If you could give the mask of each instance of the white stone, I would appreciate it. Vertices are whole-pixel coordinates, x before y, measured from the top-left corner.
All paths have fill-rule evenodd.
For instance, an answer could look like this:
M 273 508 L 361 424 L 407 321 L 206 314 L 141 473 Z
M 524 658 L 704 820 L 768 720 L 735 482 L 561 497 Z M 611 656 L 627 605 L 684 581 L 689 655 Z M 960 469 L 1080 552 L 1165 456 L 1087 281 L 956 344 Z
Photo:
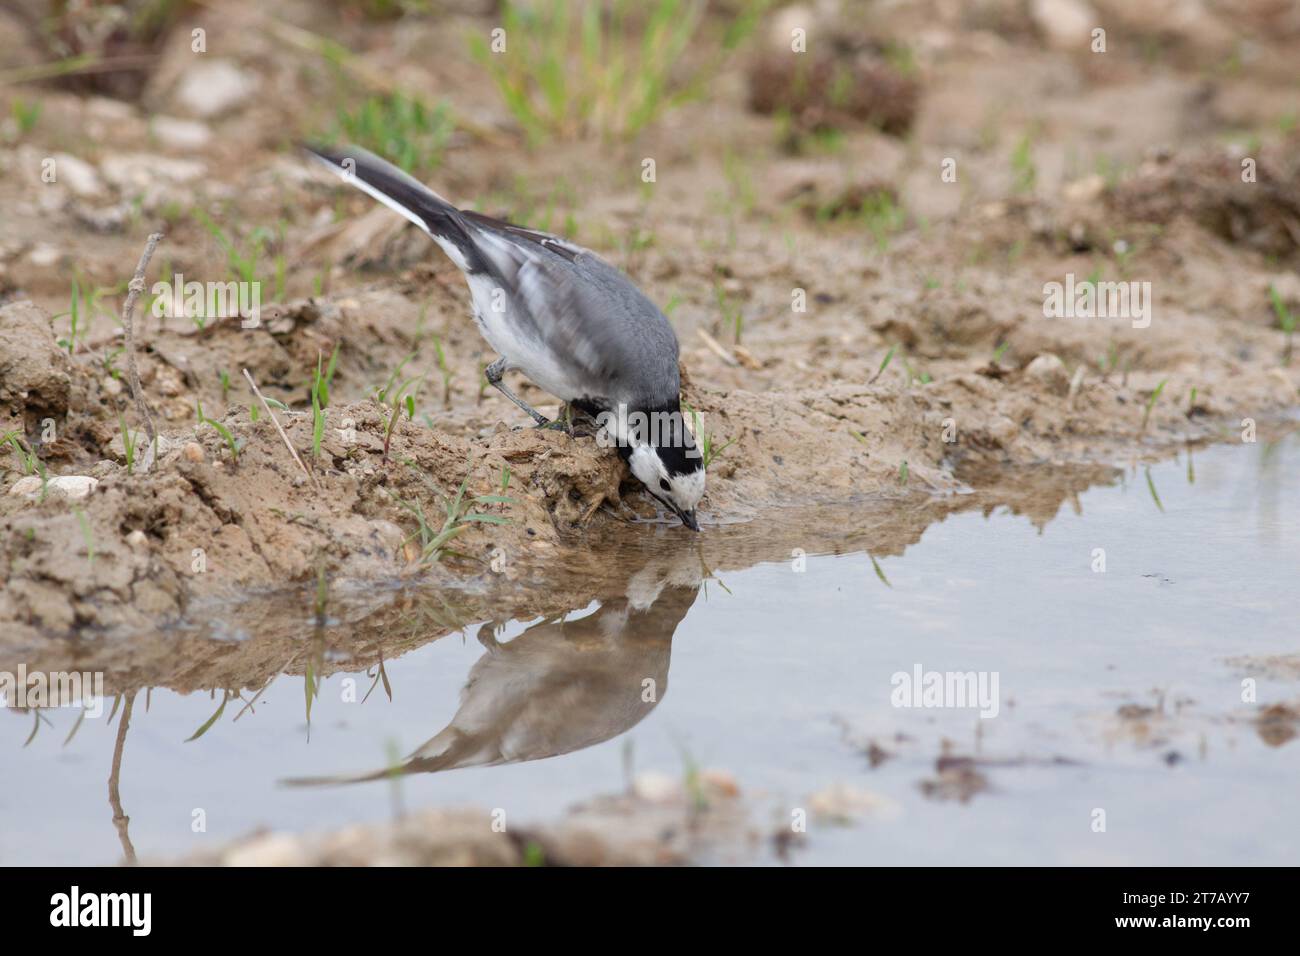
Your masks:
M 57 476 L 49 478 L 46 488 L 47 495 L 58 494 L 70 499 L 83 499 L 98 485 L 98 479 L 88 476 Z M 39 497 L 42 487 L 42 477 L 33 474 L 18 480 L 9 490 L 10 496 L 25 496 L 31 498 Z
M 156 184 L 160 178 L 176 183 L 186 183 L 202 178 L 207 172 L 206 164 L 197 160 L 173 158 L 152 154 L 115 154 L 106 157 L 101 165 L 103 176 L 118 189 L 125 191 L 137 190 Z
M 279 833 L 270 833 L 253 838 L 248 842 L 230 849 L 223 860 L 224 865 L 236 867 L 263 866 L 287 866 L 300 865 L 304 858 L 298 839 L 289 834 Z
M 163 145 L 178 150 L 200 150 L 208 145 L 212 137 L 211 129 L 202 122 L 165 116 L 156 116 L 151 123 L 152 132 Z
M 39 493 L 42 483 L 40 476 L 28 476 L 18 480 L 9 490 L 9 495 L 14 496 L 21 496 L 30 494 L 34 492 Z
M 655 772 L 644 772 L 635 778 L 632 788 L 635 796 L 648 802 L 657 803 L 666 803 L 671 802 L 678 798 L 682 792 L 681 785 L 677 779 L 666 774 Z
M 104 195 L 104 185 L 95 167 L 86 161 L 68 153 L 56 153 L 51 157 L 54 161 L 54 181 L 65 185 L 77 196 L 85 198 L 98 198 Z
M 27 258 L 33 265 L 43 268 L 51 267 L 59 261 L 62 255 L 60 249 L 47 243 L 38 243 L 30 251 Z
M 1097 15 L 1090 5 L 1082 0 L 1032 0 L 1030 7 L 1031 16 L 1050 46 L 1057 49 L 1086 53 L 1090 50 L 1091 31 L 1100 25 Z
M 1099 174 L 1091 174 L 1065 184 L 1063 194 L 1067 201 L 1079 203 L 1094 201 L 1105 191 L 1105 180 Z
M 89 118 L 103 120 L 116 123 L 130 122 L 137 114 L 136 108 L 128 103 L 107 97 L 95 96 L 85 100 L 86 113 Z
M 220 115 L 251 96 L 257 87 L 257 81 L 252 75 L 229 60 L 217 58 L 204 58 L 187 68 L 179 83 L 176 93 L 176 102 L 186 111 L 199 117 L 210 118 Z
M 897 814 L 898 807 L 895 802 L 882 795 L 841 783 L 837 783 L 812 795 L 807 802 L 814 817 L 827 822 L 845 824 L 865 815 L 892 817 Z
M 1053 353 L 1042 353 L 1033 359 L 1026 368 L 1025 372 L 1028 377 L 1037 380 L 1049 391 L 1058 395 L 1064 395 L 1068 393 L 1070 382 L 1069 374 L 1062 360 Z

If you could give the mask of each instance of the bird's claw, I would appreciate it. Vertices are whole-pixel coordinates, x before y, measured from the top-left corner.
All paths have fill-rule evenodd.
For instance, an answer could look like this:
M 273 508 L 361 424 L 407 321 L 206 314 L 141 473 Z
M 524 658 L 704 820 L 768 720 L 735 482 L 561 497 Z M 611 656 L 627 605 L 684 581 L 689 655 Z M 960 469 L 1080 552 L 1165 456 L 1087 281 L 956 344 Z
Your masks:
M 568 431 L 569 427 L 567 423 L 560 421 L 542 421 L 537 423 L 533 428 L 538 429 L 562 431 Z

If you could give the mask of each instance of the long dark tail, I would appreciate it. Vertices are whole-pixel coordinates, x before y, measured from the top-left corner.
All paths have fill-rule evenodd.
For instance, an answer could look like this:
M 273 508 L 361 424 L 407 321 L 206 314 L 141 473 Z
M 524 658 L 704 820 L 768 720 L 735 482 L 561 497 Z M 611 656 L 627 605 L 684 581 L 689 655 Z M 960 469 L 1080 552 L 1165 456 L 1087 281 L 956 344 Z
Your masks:
M 483 763 L 474 759 L 480 753 L 481 741 L 449 726 L 400 763 L 387 769 L 360 773 L 313 777 L 286 778 L 279 781 L 282 786 L 293 787 L 331 786 L 369 782 L 417 773 L 430 773 Z
M 472 229 L 458 209 L 424 185 L 388 162 L 363 149 L 354 146 L 333 148 L 303 143 L 303 148 L 317 161 L 329 168 L 343 179 L 393 209 L 418 226 L 439 244 L 462 270 L 475 273 L 489 270 L 473 238 Z

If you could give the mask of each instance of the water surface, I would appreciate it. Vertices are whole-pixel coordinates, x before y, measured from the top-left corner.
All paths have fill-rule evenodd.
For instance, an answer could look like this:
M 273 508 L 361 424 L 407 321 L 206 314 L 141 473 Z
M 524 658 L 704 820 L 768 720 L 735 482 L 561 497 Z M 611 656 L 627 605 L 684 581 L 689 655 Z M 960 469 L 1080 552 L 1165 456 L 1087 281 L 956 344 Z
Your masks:
M 1269 703 L 1300 702 L 1300 608 L 1295 575 L 1300 566 L 1300 442 L 1293 436 L 1271 445 L 1207 448 L 1158 465 L 1126 468 L 1031 519 L 1004 507 L 950 512 L 903 546 L 875 548 L 858 536 L 844 553 L 793 554 L 782 543 L 769 560 L 721 571 L 733 539 L 749 555 L 764 529 L 713 532 L 710 575 L 699 551 L 658 529 L 637 529 L 590 602 L 552 619 L 469 625 L 384 662 L 392 700 L 371 669 L 342 670 L 322 679 L 307 722 L 303 676 L 279 676 L 248 711 L 235 699 L 197 739 L 186 741 L 213 716 L 222 696 L 155 689 L 135 697 L 110 796 L 120 718 L 78 721 L 75 709 L 45 710 L 35 735 L 32 712 L 0 711 L 0 750 L 11 786 L 0 788 L 0 863 L 114 863 L 128 847 L 142 858 L 179 857 L 265 826 L 305 831 L 386 818 L 402 805 L 504 808 L 514 820 L 552 820 L 576 802 L 624 788 L 626 767 L 681 775 L 684 759 L 734 773 L 755 822 L 774 826 L 827 788 L 840 783 L 876 795 L 877 807 L 846 827 L 815 820 L 794 862 L 918 864 L 971 863 L 1294 864 L 1300 847 L 1300 746 L 1284 722 L 1263 733 L 1255 720 Z M 895 707 L 893 677 L 920 670 L 997 675 L 996 716 L 981 718 L 977 709 Z M 367 774 L 411 753 L 400 781 L 288 788 L 286 778 Z M 944 756 L 973 759 L 980 792 L 927 788 Z M 847 519 L 845 509 L 823 509 L 797 518 L 832 529 Z M 1256 703 L 1242 701 L 1246 678 L 1256 681 Z M 193 832 L 197 810 L 206 818 L 206 832 Z

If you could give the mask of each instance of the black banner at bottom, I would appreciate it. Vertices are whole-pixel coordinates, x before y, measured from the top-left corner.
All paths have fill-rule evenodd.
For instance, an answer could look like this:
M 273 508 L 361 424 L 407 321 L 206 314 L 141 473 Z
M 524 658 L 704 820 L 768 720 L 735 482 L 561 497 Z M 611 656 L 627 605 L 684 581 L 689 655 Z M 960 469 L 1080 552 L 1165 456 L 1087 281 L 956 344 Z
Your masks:
M 424 932 L 439 926 L 458 935 L 480 926 L 490 933 L 534 927 L 627 921 L 634 934 L 658 921 L 679 919 L 725 929 L 729 936 L 743 935 L 748 921 L 765 935 L 775 922 L 799 924 L 804 931 L 909 932 L 924 926 L 926 941 L 970 939 L 973 928 L 998 940 L 1112 937 L 1185 940 L 1196 935 L 1229 944 L 1243 934 L 1277 934 L 1293 924 L 1295 871 L 1280 869 L 772 869 L 599 871 L 411 870 L 60 869 L 0 870 L 6 879 L 2 906 L 7 946 L 34 936 L 127 941 L 155 939 L 179 942 L 229 938 L 259 942 L 321 940 L 318 932 L 337 924 L 340 916 L 382 934 Z

